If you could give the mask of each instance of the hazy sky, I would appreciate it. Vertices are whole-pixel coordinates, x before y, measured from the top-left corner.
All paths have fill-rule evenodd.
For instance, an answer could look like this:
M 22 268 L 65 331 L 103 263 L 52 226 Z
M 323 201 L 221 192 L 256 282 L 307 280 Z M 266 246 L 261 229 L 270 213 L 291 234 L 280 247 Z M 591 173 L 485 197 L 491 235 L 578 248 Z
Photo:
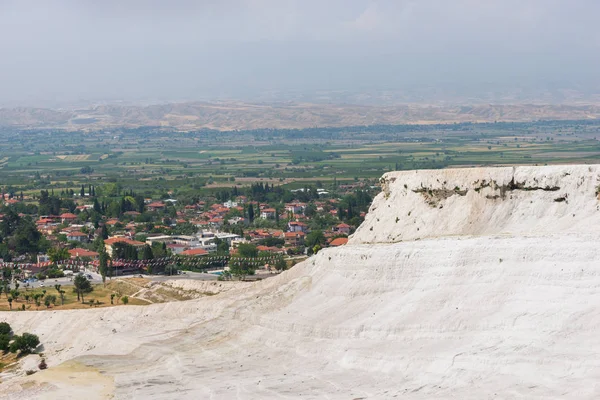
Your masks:
M 600 82 L 600 0 L 203 0 L 38 0 L 0 0 L 0 105 L 48 104 L 79 99 L 176 100 L 228 97 L 251 98 L 267 91 L 287 91 L 346 90 L 350 91 L 393 90 L 417 86 L 451 85 L 472 87 L 482 83 L 505 85 L 543 85 L 558 82 Z

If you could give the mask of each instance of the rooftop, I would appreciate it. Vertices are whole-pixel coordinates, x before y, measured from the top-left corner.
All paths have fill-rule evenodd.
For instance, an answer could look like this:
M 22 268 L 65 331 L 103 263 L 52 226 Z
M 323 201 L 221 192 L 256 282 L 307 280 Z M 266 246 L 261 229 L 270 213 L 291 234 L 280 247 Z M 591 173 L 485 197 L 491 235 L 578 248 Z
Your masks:
M 335 239 L 330 242 L 330 246 L 335 247 L 347 244 L 348 240 L 349 239 L 344 237 L 340 237 Z
M 69 250 L 69 254 L 73 257 L 95 257 L 99 256 L 99 253 L 85 249 L 81 248 L 75 248 Z
M 143 246 L 146 244 L 145 243 L 133 240 L 123 237 L 114 237 L 104 240 L 105 245 L 112 245 L 116 243 L 124 243 L 129 244 L 133 246 Z
M 197 249 L 192 249 L 186 250 L 181 253 L 183 255 L 195 256 L 208 254 L 208 251 L 204 249 L 200 248 L 195 248 Z

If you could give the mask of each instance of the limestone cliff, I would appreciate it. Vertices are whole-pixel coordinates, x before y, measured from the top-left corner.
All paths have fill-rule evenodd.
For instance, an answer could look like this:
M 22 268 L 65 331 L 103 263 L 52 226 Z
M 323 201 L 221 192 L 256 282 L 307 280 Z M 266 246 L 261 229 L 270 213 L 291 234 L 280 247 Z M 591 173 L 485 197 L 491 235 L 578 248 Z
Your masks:
M 488 235 L 495 234 L 520 235 L 566 233 L 600 233 L 600 206 L 597 189 L 600 184 L 600 168 L 597 164 L 571 166 L 480 168 L 406 171 L 388 173 L 381 178 L 383 191 L 374 201 L 365 221 L 351 238 L 350 243 L 385 243 L 455 235 Z

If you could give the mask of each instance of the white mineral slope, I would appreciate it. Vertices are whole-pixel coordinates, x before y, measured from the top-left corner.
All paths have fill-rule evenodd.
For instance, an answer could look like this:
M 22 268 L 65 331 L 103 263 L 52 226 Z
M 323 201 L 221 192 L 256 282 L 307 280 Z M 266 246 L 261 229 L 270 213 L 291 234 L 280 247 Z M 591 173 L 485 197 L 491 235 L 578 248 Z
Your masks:
M 538 167 L 533 166 L 404 171 L 387 173 L 381 178 L 383 193 L 373 203 L 365 221 L 351 239 L 351 243 L 385 243 L 453 235 L 518 234 L 570 233 L 589 232 L 600 233 L 600 207 L 596 191 L 600 183 L 600 165 L 562 165 Z
M 87 398 L 146 399 L 316 399 L 457 398 L 596 399 L 600 397 L 600 252 L 596 227 L 596 166 L 455 170 L 387 174 L 385 191 L 374 200 L 371 214 L 346 247 L 325 250 L 277 277 L 206 298 L 178 303 L 66 312 L 18 312 L 1 314 L 17 331 L 28 330 L 40 335 L 51 369 L 31 376 L 5 376 L 0 384 L 0 398 L 21 399 L 71 398 L 81 393 L 81 381 L 97 389 L 89 391 Z M 498 198 L 477 197 L 486 188 L 452 196 L 435 186 L 438 180 L 459 187 L 461 193 L 479 178 L 511 183 L 514 177 L 513 190 Z M 398 212 L 421 211 L 420 240 L 410 240 L 407 232 L 400 242 L 385 235 L 390 230 L 395 238 L 398 224 L 411 225 L 381 210 L 390 209 Z M 561 186 L 561 190 L 515 190 L 523 182 L 535 182 L 534 177 L 545 187 Z M 404 183 L 410 188 L 428 187 L 439 196 L 433 202 L 419 193 L 404 192 Z M 511 216 L 528 211 L 538 217 L 522 216 L 529 224 Z M 568 195 L 568 201 L 555 202 L 553 196 Z M 411 174 L 420 175 L 421 179 L 408 179 Z M 428 221 L 438 227 L 425 228 Z M 467 216 L 460 217 L 461 206 Z

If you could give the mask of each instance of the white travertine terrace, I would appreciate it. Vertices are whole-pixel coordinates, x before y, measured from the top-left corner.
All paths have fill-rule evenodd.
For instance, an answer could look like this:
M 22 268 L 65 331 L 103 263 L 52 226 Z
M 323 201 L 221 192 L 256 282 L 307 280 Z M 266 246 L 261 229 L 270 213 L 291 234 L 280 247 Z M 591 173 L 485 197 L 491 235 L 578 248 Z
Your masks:
M 385 243 L 446 236 L 493 235 L 497 234 L 522 235 L 577 233 L 600 233 L 600 203 L 597 198 L 596 189 L 600 184 L 600 167 L 596 165 L 564 165 L 566 166 L 481 168 L 406 171 L 388 173 L 381 178 L 384 194 L 374 201 L 365 221 L 353 236 L 352 243 Z
M 366 219 L 345 247 L 327 249 L 275 278 L 200 299 L 174 303 L 74 311 L 0 313 L 17 330 L 38 333 L 51 369 L 24 377 L 28 358 L 17 372 L 0 376 L 0 398 L 21 399 L 71 398 L 164 399 L 242 399 L 299 398 L 315 399 L 458 398 L 597 399 L 600 395 L 600 214 L 596 188 L 600 183 L 600 166 L 569 166 L 459 169 L 387 173 L 382 179 L 384 191 L 376 197 Z

